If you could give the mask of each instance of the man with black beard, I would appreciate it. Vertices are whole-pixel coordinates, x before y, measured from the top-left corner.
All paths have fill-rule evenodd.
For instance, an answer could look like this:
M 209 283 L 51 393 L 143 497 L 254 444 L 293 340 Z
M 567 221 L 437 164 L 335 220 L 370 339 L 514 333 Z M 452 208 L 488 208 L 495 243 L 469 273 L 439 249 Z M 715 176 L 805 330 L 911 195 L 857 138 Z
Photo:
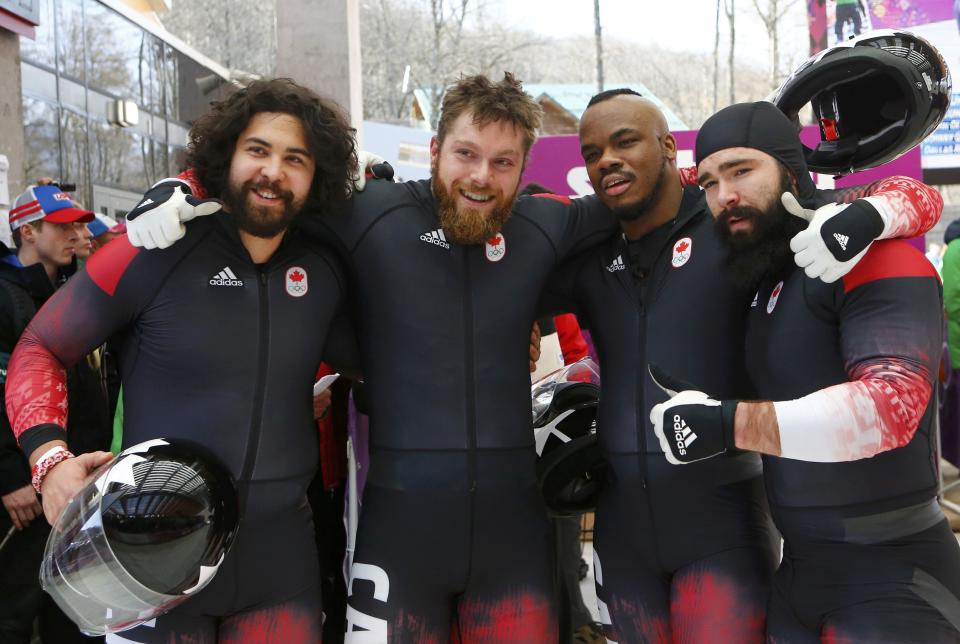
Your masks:
M 335 259 L 289 228 L 307 206 L 318 219 L 347 199 L 356 159 L 352 128 L 335 105 L 289 80 L 258 81 L 217 103 L 192 126 L 188 153 L 192 167 L 211 192 L 225 201 L 225 210 L 197 221 L 177 248 L 143 253 L 121 236 L 97 252 L 80 272 L 55 294 L 30 323 L 10 360 L 6 402 L 13 430 L 33 466 L 33 485 L 42 496 L 44 515 L 52 524 L 95 467 L 110 460 L 110 453 L 70 454 L 64 429 L 67 413 L 64 369 L 110 338 L 117 353 L 124 397 L 123 448 L 158 438 L 184 439 L 205 445 L 221 459 L 238 485 L 241 519 L 236 541 L 210 585 L 165 615 L 124 633 L 123 641 L 151 643 L 177 641 L 264 641 L 319 642 L 322 622 L 317 555 L 306 489 L 317 468 L 318 448 L 311 389 L 332 317 L 345 294 L 345 279 Z
M 721 211 L 715 218 L 716 233 L 730 251 L 726 257 L 726 265 L 731 279 L 745 290 L 754 290 L 762 278 L 774 268 L 793 264 L 793 253 L 790 248 L 790 240 L 807 227 L 807 220 L 791 215 L 779 198 L 770 207 L 773 212 L 771 217 L 753 206 L 739 205 Z M 776 194 L 793 193 L 792 179 L 786 167 L 781 167 Z M 749 232 L 740 232 L 746 228 Z
M 547 305 L 554 310 L 573 310 L 593 335 L 600 357 L 603 382 L 598 423 L 598 437 L 610 465 L 609 477 L 597 505 L 594 548 L 597 591 L 607 638 L 612 641 L 757 642 L 764 640 L 765 609 L 779 546 L 765 512 L 760 460 L 756 454 L 732 453 L 681 469 L 669 466 L 648 418 L 651 409 L 668 397 L 649 377 L 646 365 L 651 362 L 700 387 L 728 398 L 752 393 L 744 364 L 743 345 L 746 316 L 755 287 L 747 266 L 728 264 L 727 253 L 701 192 L 676 165 L 676 143 L 656 105 L 629 90 L 610 90 L 593 97 L 580 123 L 581 152 L 597 196 L 619 217 L 623 235 L 565 268 L 552 280 Z M 771 257 L 791 262 L 790 240 L 795 226 L 789 221 L 773 228 L 784 244 L 764 250 Z M 760 220 L 748 210 L 730 211 L 735 229 Z M 800 239 L 797 245 L 817 257 L 817 270 L 825 269 L 809 240 Z M 892 220 L 917 221 L 917 212 L 896 212 Z M 808 196 L 814 191 L 808 174 L 798 177 Z
M 746 358 L 748 373 L 760 397 L 772 402 L 742 402 L 692 378 L 682 364 L 663 365 L 651 358 L 651 373 L 674 397 L 655 406 L 649 416 L 668 462 L 698 467 L 744 451 L 763 454 L 765 483 L 772 514 L 784 540 L 784 559 L 774 578 L 767 628 L 769 641 L 955 642 L 960 636 L 960 551 L 937 502 L 935 382 L 941 350 L 942 293 L 935 270 L 917 249 L 899 240 L 874 242 L 853 270 L 832 285 L 807 277 L 790 259 L 791 235 L 813 212 L 798 205 L 823 203 L 824 196 L 811 188 L 799 138 L 789 120 L 769 103 L 747 103 L 725 108 L 709 119 L 699 131 L 696 147 L 699 180 L 739 281 L 757 290 L 747 313 Z M 934 189 L 896 176 L 880 182 L 875 194 L 854 201 L 838 217 L 859 221 L 850 231 L 866 227 L 887 230 L 892 212 L 909 208 L 937 215 L 943 203 Z M 829 203 L 814 213 L 812 225 L 838 208 Z M 841 246 L 849 245 L 849 234 L 831 233 Z

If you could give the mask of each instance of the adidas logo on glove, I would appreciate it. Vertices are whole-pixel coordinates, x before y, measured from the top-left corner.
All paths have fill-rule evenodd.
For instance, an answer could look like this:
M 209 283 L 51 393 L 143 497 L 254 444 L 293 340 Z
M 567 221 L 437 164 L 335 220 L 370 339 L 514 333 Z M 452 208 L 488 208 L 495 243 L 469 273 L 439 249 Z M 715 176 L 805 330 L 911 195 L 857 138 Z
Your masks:
M 849 236 L 838 233 L 834 233 L 834 237 L 840 246 L 842 250 L 847 250 L 847 245 L 849 241 Z
M 691 430 L 683 419 L 679 415 L 675 414 L 673 418 L 674 437 L 678 448 L 679 455 L 686 455 L 686 449 L 697 439 L 697 435 Z

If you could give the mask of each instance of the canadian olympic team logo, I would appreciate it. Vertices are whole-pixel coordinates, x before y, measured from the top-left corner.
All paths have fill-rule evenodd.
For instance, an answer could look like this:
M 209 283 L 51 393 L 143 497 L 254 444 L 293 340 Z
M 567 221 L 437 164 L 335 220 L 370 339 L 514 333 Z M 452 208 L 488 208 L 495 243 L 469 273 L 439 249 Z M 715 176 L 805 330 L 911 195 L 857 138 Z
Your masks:
M 287 269 L 285 277 L 285 287 L 288 294 L 293 297 L 301 297 L 307 294 L 308 290 L 308 285 L 307 272 L 301 267 L 297 266 L 293 266 Z
M 674 243 L 673 252 L 671 263 L 674 268 L 678 268 L 684 265 L 690 259 L 692 251 L 692 239 L 689 237 L 685 237 Z
M 767 313 L 770 314 L 772 313 L 777 303 L 783 287 L 783 281 L 780 281 L 774 288 L 768 301 L 766 309 Z
M 485 245 L 486 257 L 489 261 L 494 262 L 500 261 L 505 255 L 505 239 L 502 233 L 498 233 L 487 240 Z

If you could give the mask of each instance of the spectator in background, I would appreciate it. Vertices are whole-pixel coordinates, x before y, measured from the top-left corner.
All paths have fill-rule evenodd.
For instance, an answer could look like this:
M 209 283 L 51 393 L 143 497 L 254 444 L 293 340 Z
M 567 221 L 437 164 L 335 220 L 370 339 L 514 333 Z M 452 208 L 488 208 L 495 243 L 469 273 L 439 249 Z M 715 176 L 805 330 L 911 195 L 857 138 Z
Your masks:
M 72 274 L 81 263 L 85 262 L 92 252 L 92 239 L 94 235 L 88 230 L 88 225 L 81 222 L 75 222 L 78 236 L 74 249 L 75 253 L 75 257 L 72 268 L 67 273 L 68 276 Z M 82 204 L 74 198 L 71 193 L 75 192 L 76 188 L 75 184 L 70 184 L 64 183 L 61 187 L 61 182 L 50 177 L 42 177 L 36 181 L 36 186 L 54 186 L 59 188 L 72 199 L 75 207 L 81 210 L 85 210 Z
M 89 228 L 89 224 L 76 224 L 77 236 L 77 241 L 74 248 L 76 260 L 79 265 L 86 261 L 93 252 L 93 244 L 92 246 L 93 235 Z
M 947 351 L 944 356 L 949 358 L 945 376 L 946 383 L 941 408 L 941 456 L 954 465 L 960 463 L 960 378 L 958 372 L 960 368 L 960 240 L 960 219 L 956 219 L 948 225 L 944 235 L 944 242 L 946 249 L 942 257 L 941 275 L 943 283 L 943 293 L 947 327 Z
M 126 225 L 124 221 L 119 223 L 114 219 L 106 215 L 96 214 L 94 220 L 86 225 L 92 236 L 92 252 L 96 252 L 100 248 L 116 237 L 126 234 Z
M 77 208 L 67 194 L 53 183 L 31 188 L 17 198 L 9 214 L 16 254 L 6 247 L 0 248 L 0 392 L 5 385 L 8 361 L 19 336 L 37 310 L 65 280 L 72 268 L 82 223 L 93 219 L 93 213 Z M 27 460 L 15 441 L 4 406 L 0 405 L 0 492 L 5 512 L 0 513 L 0 535 L 11 535 L 0 553 L 0 617 L 0 641 L 7 643 L 30 642 L 35 618 L 39 617 L 40 637 L 43 642 L 73 642 L 88 641 L 39 587 L 38 573 L 49 528 L 32 485 Z M 85 363 L 69 371 L 71 412 L 69 434 L 72 448 L 88 452 L 109 445 L 110 429 L 106 399 L 98 389 L 99 379 L 88 377 L 93 373 Z
M 851 22 L 852 28 L 850 38 L 861 34 L 862 28 L 862 19 L 867 14 L 861 0 L 836 0 L 835 27 L 835 34 L 838 42 L 844 41 L 844 26 L 847 21 Z

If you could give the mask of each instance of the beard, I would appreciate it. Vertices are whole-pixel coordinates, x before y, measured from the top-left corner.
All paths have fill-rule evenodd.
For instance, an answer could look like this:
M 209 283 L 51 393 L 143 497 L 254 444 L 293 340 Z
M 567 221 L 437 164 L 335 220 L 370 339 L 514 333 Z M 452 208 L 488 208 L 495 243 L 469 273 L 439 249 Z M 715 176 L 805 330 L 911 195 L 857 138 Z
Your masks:
M 437 168 L 434 166 L 431 187 L 436 200 L 440 225 L 449 240 L 462 245 L 474 245 L 482 243 L 499 233 L 510 216 L 517 196 L 515 191 L 508 198 L 499 189 L 494 195 L 494 205 L 489 214 L 485 214 L 479 209 L 468 207 L 459 208 L 455 196 L 464 184 L 456 180 L 449 191 L 438 178 Z M 485 191 L 470 189 L 471 192 L 485 193 Z
M 614 214 L 619 221 L 626 222 L 634 221 L 645 215 L 656 202 L 662 192 L 664 185 L 668 166 L 666 157 L 662 155 L 660 168 L 658 174 L 650 191 L 637 202 L 619 207 L 613 210 Z M 635 180 L 635 175 L 624 173 L 630 178 Z
M 261 238 L 272 238 L 285 231 L 302 211 L 303 201 L 295 202 L 291 191 L 281 190 L 276 182 L 262 181 L 245 181 L 239 186 L 231 184 L 223 197 L 225 208 L 233 217 L 239 229 L 253 236 Z M 266 189 L 279 196 L 282 202 L 282 208 L 249 204 L 249 196 L 251 192 L 259 189 Z
M 756 291 L 764 277 L 778 274 L 793 263 L 793 253 L 789 246 L 791 238 L 806 228 L 807 222 L 789 213 L 782 204 L 779 197 L 783 192 L 792 192 L 792 186 L 788 175 L 782 172 L 780 186 L 773 203 L 764 210 L 748 206 L 739 206 L 722 211 L 715 220 L 716 232 L 728 250 L 726 265 L 732 279 L 737 287 L 751 293 Z M 753 223 L 749 232 L 730 232 L 728 221 L 733 217 L 747 219 Z

